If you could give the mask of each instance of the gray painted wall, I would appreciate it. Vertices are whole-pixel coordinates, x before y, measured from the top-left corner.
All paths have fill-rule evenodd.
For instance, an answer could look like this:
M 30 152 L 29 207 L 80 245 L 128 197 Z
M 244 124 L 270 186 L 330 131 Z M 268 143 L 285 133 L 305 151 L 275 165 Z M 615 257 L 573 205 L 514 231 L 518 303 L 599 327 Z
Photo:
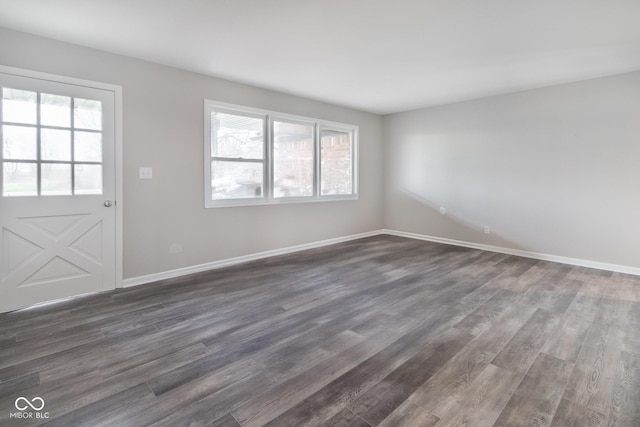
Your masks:
M 381 118 L 375 115 L 188 72 L 160 65 L 50 40 L 0 28 L 0 64 L 119 85 L 123 87 L 124 121 L 124 277 L 129 278 L 279 248 L 374 230 L 382 228 L 382 159 Z M 205 209 L 203 197 L 203 98 L 357 125 L 360 129 L 360 199 L 355 201 Z M 139 166 L 153 166 L 153 180 L 138 180 Z M 174 242 L 182 245 L 183 253 L 171 254 L 169 249 Z
M 385 191 L 384 220 L 386 228 L 472 242 L 640 268 L 640 72 L 621 75 L 386 116 L 383 120 L 385 151 Z M 483 234 L 484 225 L 491 226 L 492 235 Z M 438 211 L 441 206 L 448 210 L 444 217 Z

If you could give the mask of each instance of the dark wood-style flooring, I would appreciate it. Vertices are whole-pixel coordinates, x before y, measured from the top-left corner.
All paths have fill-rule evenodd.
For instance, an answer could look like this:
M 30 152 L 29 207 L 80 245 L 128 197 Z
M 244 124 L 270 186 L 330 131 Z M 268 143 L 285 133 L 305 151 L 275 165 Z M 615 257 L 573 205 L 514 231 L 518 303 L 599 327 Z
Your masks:
M 39 421 L 10 419 L 16 397 L 42 397 L 50 416 L 46 425 L 127 426 L 381 426 L 640 426 L 640 277 L 631 276 L 389 236 L 378 236 L 176 279 L 0 315 L 0 425 L 35 425 Z

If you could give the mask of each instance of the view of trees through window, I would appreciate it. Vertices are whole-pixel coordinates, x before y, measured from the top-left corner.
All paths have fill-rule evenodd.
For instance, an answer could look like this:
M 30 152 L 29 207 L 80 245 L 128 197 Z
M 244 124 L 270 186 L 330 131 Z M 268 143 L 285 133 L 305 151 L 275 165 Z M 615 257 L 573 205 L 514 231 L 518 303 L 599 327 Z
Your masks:
M 280 117 L 276 114 L 227 109 L 210 102 L 208 109 L 210 124 L 208 145 L 210 156 L 207 174 L 210 179 L 210 200 L 214 202 L 232 200 L 266 202 L 273 201 L 352 197 L 356 194 L 354 182 L 355 146 L 356 127 L 346 125 L 335 125 L 302 117 L 288 116 Z

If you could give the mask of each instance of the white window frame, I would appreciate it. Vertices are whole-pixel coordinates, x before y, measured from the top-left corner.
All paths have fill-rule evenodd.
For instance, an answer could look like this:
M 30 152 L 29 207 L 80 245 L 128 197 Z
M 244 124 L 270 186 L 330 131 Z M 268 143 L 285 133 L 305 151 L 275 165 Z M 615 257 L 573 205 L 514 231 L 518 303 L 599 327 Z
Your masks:
M 358 200 L 358 161 L 359 126 L 307 117 L 248 107 L 205 99 L 204 104 L 204 192 L 205 208 L 302 203 L 310 203 L 332 201 Z M 263 179 L 262 197 L 214 200 L 211 196 L 212 192 L 211 183 L 211 164 L 212 160 L 211 145 L 211 112 L 218 112 L 264 118 L 264 134 Z M 314 149 L 313 196 L 291 197 L 274 197 L 273 151 L 274 147 L 274 121 L 309 125 L 313 125 Z M 351 171 L 352 193 L 343 195 L 321 195 L 321 151 L 320 136 L 322 130 L 333 130 L 351 133 Z

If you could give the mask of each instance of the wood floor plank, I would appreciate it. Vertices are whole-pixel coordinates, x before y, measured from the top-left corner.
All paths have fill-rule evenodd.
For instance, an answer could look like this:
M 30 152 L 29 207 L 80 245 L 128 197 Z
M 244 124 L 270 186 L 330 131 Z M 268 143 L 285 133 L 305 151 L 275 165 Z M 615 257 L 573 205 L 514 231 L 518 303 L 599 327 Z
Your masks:
M 384 376 L 385 370 L 393 366 L 388 364 L 376 368 L 375 364 L 388 359 L 398 363 L 398 355 L 391 357 L 387 352 L 392 350 L 387 349 L 380 354 L 336 380 L 271 422 L 273 425 L 301 423 L 300 419 L 310 412 L 313 412 L 312 420 L 319 422 L 328 418 L 362 394 Z M 456 298 L 455 294 L 444 292 L 431 302 L 433 309 L 428 311 L 431 317 L 426 319 L 421 328 L 408 335 L 408 348 L 404 343 L 405 348 L 415 352 L 421 343 L 427 340 L 450 327 L 456 322 L 458 310 L 447 310 L 440 305 L 439 298 L 451 299 Z M 423 356 L 431 354 L 427 361 L 426 367 L 432 366 L 426 372 L 431 372 L 450 357 L 447 353 L 453 351 L 453 347 L 442 346 L 435 342 L 433 347 L 426 348 Z M 468 307 L 462 307 L 462 312 L 468 311 Z M 466 336 L 463 340 L 469 340 L 471 336 Z M 369 371 L 377 373 L 372 376 Z M 242 416 L 237 417 L 242 421 Z
M 4 381 L 0 383 L 0 399 L 4 399 L 15 395 L 19 391 L 39 385 L 40 381 L 39 374 L 37 373 L 31 373 L 20 376 Z
M 233 412 L 233 414 L 243 426 L 258 426 L 265 425 L 270 421 L 275 425 L 292 423 L 291 419 L 298 416 L 290 410 L 286 417 L 281 417 L 274 421 L 278 416 L 309 396 L 316 394 L 315 398 L 322 400 L 326 398 L 326 392 L 321 392 L 327 385 L 349 381 L 342 376 L 348 372 L 349 378 L 362 372 L 362 365 L 378 369 L 376 373 L 367 369 L 367 379 L 374 381 L 377 376 L 383 376 L 385 371 L 403 362 L 403 358 L 410 354 L 410 342 L 414 339 L 415 335 L 401 329 L 395 329 L 394 334 L 396 339 L 388 342 L 388 346 L 381 348 L 376 352 L 365 359 L 356 359 L 358 363 L 347 362 L 328 364 L 321 366 L 327 374 L 319 375 L 316 367 L 312 372 L 305 373 L 305 377 L 299 376 L 268 391 L 251 400 Z M 385 365 L 384 360 L 391 362 L 392 367 Z M 394 357 L 385 357 L 393 354 Z M 314 381 L 311 376 L 316 377 Z M 303 405 L 302 410 L 306 410 Z M 414 327 L 418 325 L 417 321 Z
M 348 405 L 349 409 L 372 425 L 376 425 L 381 422 L 408 398 L 418 387 L 424 383 L 445 363 L 472 339 L 471 335 L 452 329 L 445 332 L 392 372 L 358 399 Z
M 626 423 L 630 421 L 636 425 L 640 425 L 640 354 L 631 353 L 622 351 L 617 374 L 613 384 L 613 393 L 610 400 L 609 411 L 607 415 L 607 421 L 609 425 L 614 425 L 622 423 Z
M 599 301 L 608 293 L 608 286 L 609 280 L 603 278 L 598 274 L 593 274 L 592 278 L 587 278 L 583 279 L 583 285 L 575 296 L 578 297 L 588 298 Z M 579 267 L 573 267 L 576 268 L 581 268 Z M 568 277 L 572 274 L 570 273 Z
M 95 343 L 102 342 L 105 338 L 101 331 L 91 331 L 78 335 L 70 337 L 58 341 L 54 341 L 49 345 L 49 341 L 41 340 L 34 341 L 29 345 L 22 345 L 20 343 L 10 346 L 4 351 L 0 351 L 0 369 L 5 368 L 20 363 L 24 363 L 32 360 L 44 358 L 48 356 L 54 355 L 86 345 L 90 347 Z
M 624 346 L 626 351 L 640 354 L 640 302 L 633 301 L 629 303 L 626 319 L 622 326 L 625 335 Z
M 495 423 L 496 427 L 505 427 L 522 425 L 549 426 L 555 414 L 570 375 L 573 364 L 542 353 L 538 357 L 518 387 Z
M 396 329 L 387 329 L 382 331 L 373 339 L 362 342 L 338 355 L 321 362 L 269 389 L 273 374 L 266 370 L 261 370 L 252 377 L 248 377 L 228 387 L 229 382 L 219 375 L 213 376 L 205 376 L 195 382 L 185 385 L 166 394 L 167 412 L 171 414 L 155 424 L 159 426 L 173 426 L 180 425 L 184 419 L 200 422 L 216 418 L 227 408 L 232 408 L 232 414 L 244 427 L 250 420 L 260 425 L 256 417 L 268 420 L 288 406 L 302 399 L 351 369 L 396 340 L 400 331 Z M 235 409 L 245 403 L 251 402 L 255 397 L 259 399 L 252 402 L 250 408 L 259 407 L 261 412 L 239 413 Z M 230 370 L 231 380 L 238 377 L 238 373 Z M 204 393 L 198 392 L 198 382 L 204 386 Z M 147 418 L 145 417 L 137 421 L 141 424 L 147 424 Z M 185 402 L 193 401 L 188 408 L 182 410 Z M 270 391 L 265 396 L 264 390 Z M 193 398 L 189 396 L 195 391 Z
M 600 413 L 607 414 L 610 407 L 614 384 L 625 340 L 625 331 L 622 326 L 628 312 L 623 309 L 628 306 L 629 302 L 608 298 L 604 296 L 599 305 L 599 311 L 592 322 L 577 359 L 571 377 L 564 395 L 566 399 Z
M 53 427 L 57 426 L 66 427 L 76 425 L 88 425 L 97 426 L 110 424 L 112 417 L 116 414 L 121 414 L 135 404 L 140 400 L 153 400 L 155 397 L 149 388 L 144 383 L 110 396 L 62 416 L 58 416 L 53 408 L 51 413 L 56 417 L 47 423 L 48 426 Z
M 84 344 L 76 347 L 72 347 L 62 351 L 33 359 L 26 357 L 29 360 L 0 368 L 0 381 L 5 381 L 29 373 L 34 373 L 52 368 L 64 363 L 71 364 L 81 363 L 83 360 L 95 358 L 103 358 L 109 354 L 108 344 L 103 341 L 98 341 Z
M 499 293 L 505 290 L 512 293 L 510 288 L 517 279 L 529 270 L 540 261 L 532 259 L 523 259 L 519 257 L 511 256 L 496 264 L 496 268 L 504 268 L 503 271 L 496 270 L 494 276 L 487 281 L 482 287 L 464 296 L 460 301 L 463 304 L 468 304 L 473 305 L 476 309 Z
M 391 413 L 388 417 L 383 420 L 378 426 L 383 427 L 432 427 L 436 426 L 440 419 L 434 415 L 429 413 L 423 408 L 408 399 Z
M 605 416 L 599 413 L 565 399 L 562 399 L 552 420 L 551 427 L 605 427 Z
M 534 265 L 518 277 L 515 281 L 508 282 L 505 284 L 505 288 L 515 292 L 526 293 L 529 288 L 538 284 L 547 282 L 553 279 L 560 270 L 561 266 L 553 263 L 543 261 L 539 261 Z M 570 273 L 567 271 L 566 276 Z
M 15 399 L 19 396 L 38 396 L 44 399 L 48 408 L 56 408 L 51 417 L 61 416 L 73 409 L 64 411 L 65 402 L 72 401 L 76 402 L 81 400 L 78 396 L 83 396 L 85 392 L 100 385 L 103 380 L 98 370 L 96 370 L 62 381 L 56 381 L 37 385 L 33 387 L 26 387 L 16 394 L 10 395 L 6 398 L 0 399 L 0 413 L 7 413 L 15 411 Z M 77 406 L 76 409 L 81 406 Z
M 241 425 L 235 419 L 231 414 L 226 414 L 226 415 L 216 420 L 209 424 L 208 423 L 208 427 L 241 427 Z
M 575 362 L 581 349 L 589 328 L 595 317 L 598 310 L 599 297 L 586 297 L 578 294 L 560 320 L 560 327 L 555 331 L 547 342 L 542 350 L 545 353 L 570 362 Z
M 362 323 L 369 318 L 373 319 L 375 314 L 367 304 L 358 304 L 357 309 L 323 323 L 321 328 L 317 325 L 310 325 L 297 318 L 288 323 L 282 322 L 276 327 L 269 328 L 258 325 L 251 326 L 258 332 L 250 330 L 240 331 L 242 334 L 232 334 L 233 344 L 229 345 L 222 341 L 214 346 L 210 344 L 211 356 L 151 380 L 149 384 L 157 395 L 161 394 L 200 376 L 202 372 L 209 372 L 238 359 L 245 358 L 257 352 L 264 352 L 264 349 L 274 344 L 273 348 L 277 348 L 278 342 L 290 343 L 297 336 L 301 337 L 296 342 L 298 346 L 304 346 L 306 341 L 308 348 L 319 341 L 327 340 L 327 335 L 333 335 L 346 326 L 355 326 L 347 322 L 349 318 Z M 316 321 L 325 317 L 329 319 L 334 315 L 330 312 L 318 312 L 318 316 L 310 319 Z M 285 354 L 278 355 L 279 358 L 287 357 L 291 358 L 293 352 L 288 348 Z M 359 314 L 364 316 L 359 320 Z M 346 310 L 346 305 L 341 309 Z M 381 307 L 385 305 L 378 303 Z M 384 323 L 379 323 L 379 327 Z
M 337 414 L 328 420 L 318 425 L 324 427 L 371 427 L 371 425 L 361 418 L 349 410 L 350 409 L 345 408 Z
M 492 426 L 510 399 L 523 377 L 520 373 L 508 371 L 490 363 L 464 393 L 460 395 L 456 402 L 438 422 L 437 427 L 469 426 L 480 427 L 488 427 Z
M 535 307 L 516 305 L 499 318 L 495 319 L 493 327 L 470 342 L 411 396 L 412 401 L 440 418 L 454 405 L 458 398 L 527 321 L 535 311 Z
M 524 294 L 526 302 L 543 309 L 560 313 L 564 313 L 584 284 L 584 281 L 572 280 L 564 280 L 565 276 L 569 273 L 572 267 L 564 265 L 552 269 L 552 273 L 548 273 L 544 278 L 531 285 Z
M 370 325 L 365 329 L 361 328 L 363 327 L 353 328 L 366 335 L 368 334 L 373 334 L 379 332 L 380 330 L 386 333 L 393 331 L 395 327 L 390 324 L 384 322 L 380 322 L 380 318 L 378 321 L 374 323 L 365 321 L 363 325 Z M 200 409 L 195 405 L 191 410 L 195 411 L 199 411 L 204 414 L 200 416 L 210 416 L 211 412 L 216 410 L 216 406 L 205 402 L 201 405 L 204 408 Z M 245 392 L 242 396 L 243 398 L 248 399 L 252 397 L 256 392 L 256 390 L 251 390 L 251 392 Z M 247 371 L 243 369 L 239 366 L 234 366 L 239 364 L 234 362 L 228 369 Z M 278 367 L 271 363 L 267 363 L 264 369 L 268 369 L 272 370 Z M 281 359 L 284 360 L 288 360 L 290 356 L 289 352 L 282 354 Z M 335 369 L 335 361 L 334 360 L 326 366 L 330 369 Z M 214 381 L 213 386 L 215 388 L 220 389 L 221 385 L 219 381 Z M 324 375 L 318 375 L 317 371 L 311 378 L 318 377 L 323 379 Z M 408 324 L 405 321 L 402 326 L 407 328 Z M 288 373 L 291 374 L 291 370 L 289 367 Z M 365 330 L 367 329 L 371 330 L 368 332 Z M 212 392 L 215 390 L 211 389 L 209 390 Z M 313 353 L 317 355 L 317 351 Z M 171 403 L 171 399 L 167 400 Z M 189 387 L 189 384 L 185 385 Z M 213 396 L 214 399 L 217 396 Z M 269 393 L 272 394 L 271 390 Z M 314 347 L 309 347 L 312 349 Z M 245 363 L 241 361 L 240 363 Z
M 537 357 L 540 350 L 547 340 L 555 330 L 559 322 L 560 316 L 556 313 L 542 309 L 538 309 L 492 361 L 492 364 L 503 368 L 512 372 L 526 373 L 534 361 Z
M 117 395 L 137 386 L 144 385 L 143 390 L 148 388 L 146 380 L 164 372 L 164 371 L 183 364 L 202 355 L 202 344 L 162 358 L 141 368 L 137 368 L 129 372 L 104 380 L 98 374 L 100 381 L 95 383 L 95 373 L 88 373 L 86 379 L 80 384 L 75 384 L 67 381 L 68 387 L 61 390 L 56 386 L 60 383 L 53 381 L 28 390 L 29 395 L 36 395 L 45 397 L 48 405 L 56 409 L 54 415 L 57 418 L 93 405 Z
M 511 305 L 519 301 L 522 296 L 518 293 L 507 290 L 500 290 L 496 295 L 477 308 L 475 311 L 467 316 L 455 325 L 456 328 L 476 336 L 487 330 L 495 319 L 500 316 L 511 307 Z

